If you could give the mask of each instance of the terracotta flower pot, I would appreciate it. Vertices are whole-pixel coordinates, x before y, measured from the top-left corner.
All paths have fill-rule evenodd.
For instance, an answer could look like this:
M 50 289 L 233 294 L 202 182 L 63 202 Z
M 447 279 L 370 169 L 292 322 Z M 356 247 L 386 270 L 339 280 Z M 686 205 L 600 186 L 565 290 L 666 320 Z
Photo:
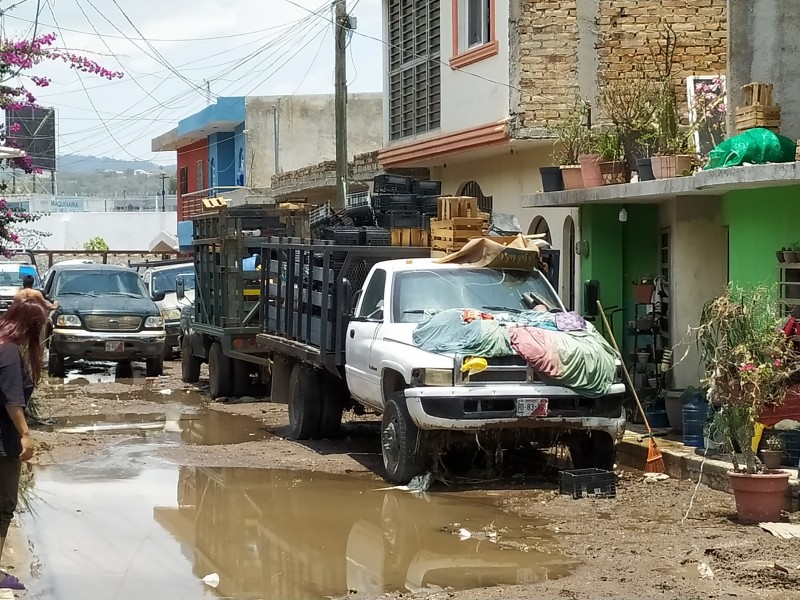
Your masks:
M 690 155 L 670 155 L 666 156 L 655 156 L 651 157 L 651 161 L 653 173 L 656 179 L 664 179 L 682 176 L 685 171 L 689 171 L 692 166 L 692 161 L 693 157 Z
M 599 154 L 587 154 L 585 155 L 580 155 L 579 157 L 584 185 L 587 188 L 598 187 L 603 185 L 603 178 L 599 162 L 600 156 Z
M 748 474 L 728 472 L 729 482 L 734 493 L 739 521 L 743 523 L 774 522 L 781 521 L 781 512 L 784 506 L 789 483 L 789 473 L 785 472 L 754 474 Z
M 565 190 L 581 189 L 584 188 L 584 183 L 581 166 L 577 165 L 566 165 L 561 167 L 563 181 Z
M 630 174 L 624 162 L 615 161 L 599 162 L 599 164 L 603 185 L 611 185 L 628 183 L 630 179 Z

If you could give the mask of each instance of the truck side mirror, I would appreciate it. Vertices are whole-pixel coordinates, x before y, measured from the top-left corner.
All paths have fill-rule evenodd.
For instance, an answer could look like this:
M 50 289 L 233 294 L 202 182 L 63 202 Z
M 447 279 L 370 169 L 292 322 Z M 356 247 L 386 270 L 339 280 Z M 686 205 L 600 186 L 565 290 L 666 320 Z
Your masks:
M 166 292 L 157 292 L 151 295 L 151 297 L 154 302 L 159 302 L 164 300 L 166 296 Z
M 178 300 L 183 300 L 185 297 L 185 282 L 183 277 L 176 277 L 176 296 Z
M 598 311 L 597 303 L 600 299 L 600 282 L 596 280 L 587 280 L 584 284 L 584 315 L 588 317 L 598 317 Z

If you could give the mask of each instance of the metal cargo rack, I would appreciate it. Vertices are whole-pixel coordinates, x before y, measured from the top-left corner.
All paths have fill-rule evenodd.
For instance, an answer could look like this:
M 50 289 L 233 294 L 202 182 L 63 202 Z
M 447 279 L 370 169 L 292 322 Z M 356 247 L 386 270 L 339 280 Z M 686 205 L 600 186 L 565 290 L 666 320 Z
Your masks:
M 284 228 L 279 218 L 293 216 L 298 210 L 274 207 L 254 206 L 235 207 L 224 207 L 217 211 L 204 213 L 193 217 L 194 231 L 193 239 L 194 259 L 197 281 L 195 296 L 195 319 L 193 327 L 197 332 L 219 338 L 227 355 L 234 355 L 231 337 L 248 337 L 254 340 L 259 330 L 258 316 L 261 275 L 258 270 L 244 270 L 244 260 L 255 255 L 260 256 L 262 244 Z M 260 352 L 254 344 L 238 348 L 242 353 L 249 354 Z
M 386 260 L 430 257 L 430 250 L 425 248 L 349 246 L 331 245 L 273 238 L 262 246 L 261 333 L 259 337 L 260 344 L 304 361 L 332 369 L 345 364 L 345 332 L 350 317 L 346 313 L 351 306 L 353 294 L 361 289 L 369 272 L 375 264 Z

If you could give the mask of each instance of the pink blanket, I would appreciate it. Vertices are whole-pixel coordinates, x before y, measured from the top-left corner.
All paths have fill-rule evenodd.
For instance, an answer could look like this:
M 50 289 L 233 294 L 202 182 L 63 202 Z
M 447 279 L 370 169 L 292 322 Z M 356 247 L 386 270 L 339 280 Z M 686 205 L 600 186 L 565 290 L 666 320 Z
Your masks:
M 557 378 L 561 375 L 561 365 L 559 357 L 559 345 L 552 339 L 553 333 L 541 328 L 531 327 L 517 327 L 510 330 L 510 339 L 513 349 L 536 371 L 548 377 Z

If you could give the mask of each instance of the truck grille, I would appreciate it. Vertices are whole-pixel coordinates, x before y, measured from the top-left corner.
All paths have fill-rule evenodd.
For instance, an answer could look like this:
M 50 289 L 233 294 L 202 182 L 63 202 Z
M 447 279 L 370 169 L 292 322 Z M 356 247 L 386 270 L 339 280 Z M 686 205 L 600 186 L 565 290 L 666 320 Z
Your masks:
M 138 316 L 106 315 L 89 315 L 84 317 L 84 321 L 87 329 L 95 331 L 134 331 L 138 330 L 141 324 L 142 318 Z
M 468 384 L 503 383 L 524 383 L 531 380 L 533 373 L 529 374 L 529 367 L 522 357 L 514 355 L 515 356 L 487 358 L 488 366 L 486 370 L 471 375 L 458 371 L 457 376 L 462 379 L 457 383 Z M 461 361 L 461 365 L 468 358 L 464 357 Z

